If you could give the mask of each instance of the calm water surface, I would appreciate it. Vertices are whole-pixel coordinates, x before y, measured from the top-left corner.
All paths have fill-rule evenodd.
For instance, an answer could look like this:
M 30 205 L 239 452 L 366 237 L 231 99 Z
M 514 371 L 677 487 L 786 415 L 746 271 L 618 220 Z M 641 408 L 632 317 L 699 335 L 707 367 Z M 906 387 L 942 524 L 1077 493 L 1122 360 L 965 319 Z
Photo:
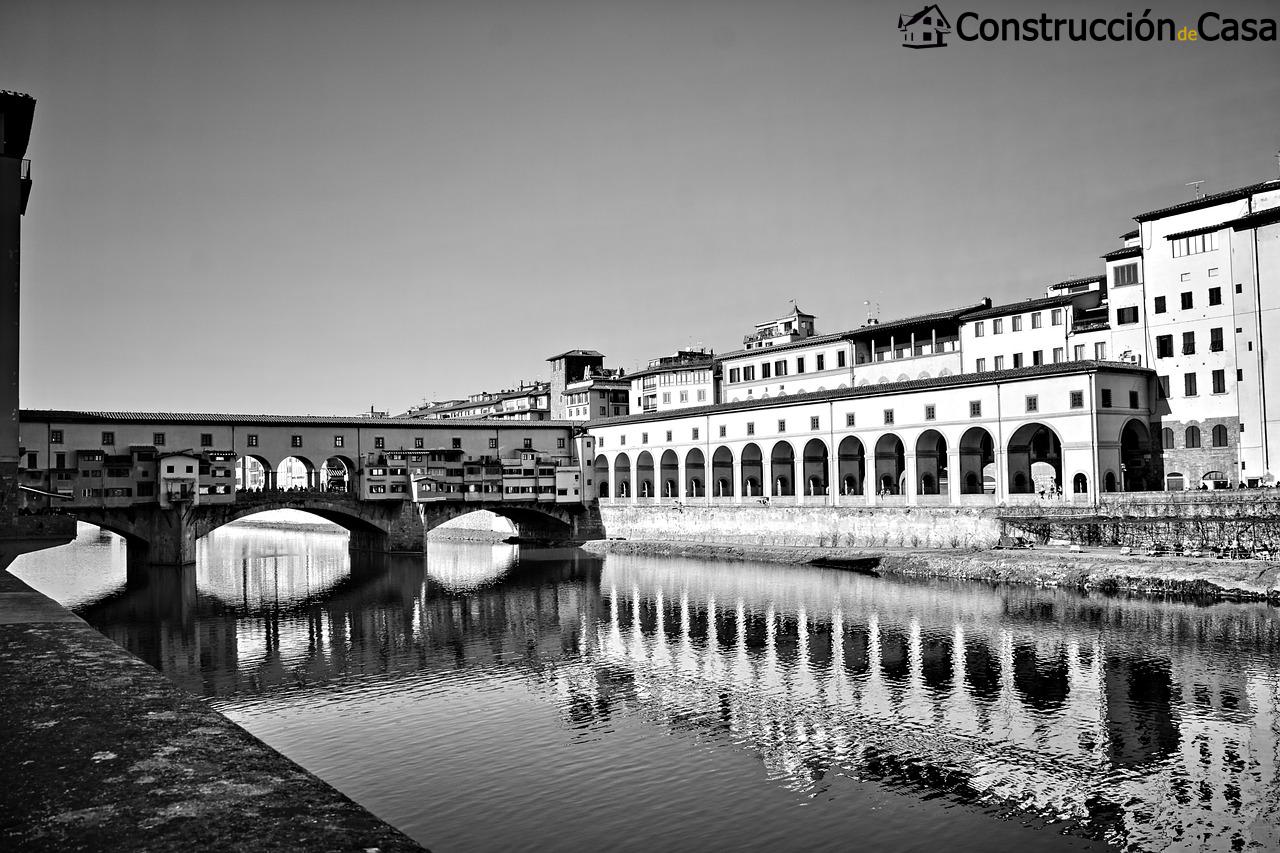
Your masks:
M 344 534 L 229 526 L 204 539 L 195 569 L 127 571 L 123 542 L 86 526 L 73 545 L 22 557 L 12 570 L 259 737 L 436 851 L 497 850 L 1280 850 L 1280 625 L 1266 605 L 1165 602 L 978 585 L 902 583 L 819 569 L 611 556 L 602 560 L 583 553 L 433 541 L 424 558 L 349 559 Z

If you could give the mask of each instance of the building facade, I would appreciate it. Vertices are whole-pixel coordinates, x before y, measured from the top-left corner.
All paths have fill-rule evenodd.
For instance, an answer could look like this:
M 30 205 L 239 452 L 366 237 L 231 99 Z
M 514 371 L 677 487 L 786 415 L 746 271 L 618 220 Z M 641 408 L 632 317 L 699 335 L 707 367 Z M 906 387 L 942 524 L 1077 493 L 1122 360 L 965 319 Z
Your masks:
M 25 212 L 32 184 L 29 162 L 25 157 L 33 120 L 35 100 L 28 95 L 0 90 L 0 324 L 0 409 L 0 528 L 6 527 L 17 510 L 19 503 L 19 356 L 21 219 Z

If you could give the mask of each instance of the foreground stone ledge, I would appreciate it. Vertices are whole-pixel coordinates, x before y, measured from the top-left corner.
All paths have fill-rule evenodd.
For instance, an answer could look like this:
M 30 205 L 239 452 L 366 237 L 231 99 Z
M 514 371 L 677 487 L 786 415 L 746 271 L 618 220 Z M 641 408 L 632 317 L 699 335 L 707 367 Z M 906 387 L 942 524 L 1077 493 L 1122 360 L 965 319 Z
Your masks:
M 179 688 L 55 603 L 0 571 L 0 772 L 4 787 L 0 799 L 0 849 L 31 851 L 170 851 L 174 850 L 419 851 L 424 848 Z
M 933 578 L 1052 586 L 1109 592 L 1134 592 L 1152 595 L 1200 596 L 1228 600 L 1280 602 L 1280 564 L 1273 562 L 1130 556 L 1119 555 L 1118 549 L 1094 548 L 1075 553 L 1061 548 L 1039 548 L 1022 551 L 992 551 L 822 547 L 654 540 L 602 540 L 585 543 L 582 547 L 589 552 L 799 564 L 842 565 L 851 570 L 886 576 Z

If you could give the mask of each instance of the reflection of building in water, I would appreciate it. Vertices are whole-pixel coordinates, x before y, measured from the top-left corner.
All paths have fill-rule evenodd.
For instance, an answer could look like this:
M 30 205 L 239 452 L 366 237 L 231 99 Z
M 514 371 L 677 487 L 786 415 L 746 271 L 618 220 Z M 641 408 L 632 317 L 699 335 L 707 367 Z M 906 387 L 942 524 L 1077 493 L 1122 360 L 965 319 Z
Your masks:
M 598 560 L 570 551 L 541 562 L 529 551 L 508 571 L 508 551 L 433 541 L 428 555 L 350 571 L 312 594 L 320 551 L 309 550 L 309 569 L 241 540 L 204 573 L 194 613 L 169 606 L 174 590 L 128 589 L 101 603 L 89 621 L 185 686 L 233 705 L 237 694 L 283 693 L 357 676 L 362 686 L 447 672 L 450 679 L 516 672 L 555 698 L 568 728 L 586 733 L 622 712 L 760 755 L 770 777 L 796 790 L 815 791 L 835 772 L 1011 811 L 1025 809 L 1073 822 L 1086 832 L 1135 848 L 1230 849 L 1233 842 L 1279 850 L 1278 675 L 1264 666 L 1280 647 L 1280 627 L 1265 605 L 1198 606 L 1092 597 L 1047 590 L 891 583 L 840 572 L 611 556 L 597 582 Z M 275 560 L 280 569 L 246 584 L 244 561 Z M 502 574 L 502 583 L 452 590 Z M 279 599 L 266 594 L 279 582 Z
M 1057 595 L 887 584 L 849 575 L 802 574 L 777 585 L 778 572 L 735 566 L 732 570 L 664 563 L 659 567 L 612 557 L 602 580 L 609 620 L 600 628 L 597 667 L 629 670 L 640 694 L 672 724 L 719 727 L 760 753 L 771 774 L 797 789 L 812 788 L 831 768 L 941 789 L 956 795 L 1072 821 L 1112 841 L 1159 847 L 1209 828 L 1228 850 L 1233 837 L 1274 849 L 1280 840 L 1273 818 L 1277 810 L 1275 682 L 1195 684 L 1182 668 L 1211 649 L 1171 654 L 1167 644 L 1134 632 L 1143 610 L 1118 602 L 1091 603 L 1103 611 L 1098 620 L 1053 620 Z M 1222 656 L 1218 672 L 1232 672 L 1230 660 Z M 1260 624 L 1261 635 L 1275 641 L 1274 629 Z M 1208 631 L 1206 648 L 1220 641 Z

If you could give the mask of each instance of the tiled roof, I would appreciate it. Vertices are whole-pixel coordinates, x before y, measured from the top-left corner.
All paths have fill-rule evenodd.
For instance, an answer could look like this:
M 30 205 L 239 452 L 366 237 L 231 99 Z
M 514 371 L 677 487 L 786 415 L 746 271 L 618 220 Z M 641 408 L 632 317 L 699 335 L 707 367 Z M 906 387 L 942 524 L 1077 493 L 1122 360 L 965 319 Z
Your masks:
M 1059 290 L 1082 284 L 1087 284 L 1100 283 L 1106 280 L 1105 274 L 1101 276 L 1092 276 L 1070 279 L 1059 282 L 1049 286 L 1049 289 Z
M 1123 240 L 1127 240 L 1137 238 L 1140 232 L 1139 229 L 1134 229 L 1119 236 L 1119 239 Z
M 1101 258 L 1107 260 L 1113 260 L 1131 256 L 1138 256 L 1142 254 L 1142 250 L 1141 246 L 1123 247 L 1104 254 Z
M 264 426 L 323 426 L 445 429 L 457 426 L 473 426 L 494 429 L 495 421 L 487 419 L 449 419 L 377 418 L 342 416 L 289 415 L 257 414 L 115 412 L 68 410 L 37 410 L 23 409 L 20 413 L 20 422 L 31 423 L 130 423 L 239 426 L 259 425 Z M 561 428 L 574 426 L 575 422 L 567 421 L 541 420 L 519 422 L 521 427 L 538 428 Z
M 1071 304 L 1075 297 L 1068 294 L 1059 294 L 1051 296 L 1024 300 L 1020 302 L 1010 303 L 967 314 L 963 318 L 966 322 L 988 317 L 1003 316 Z
M 850 333 L 842 332 L 808 337 L 801 340 L 769 347 L 763 347 L 739 350 L 717 356 L 715 361 L 719 362 L 744 357 L 752 357 L 773 352 L 782 351 L 817 344 L 829 343 L 843 339 Z
M 603 354 L 597 351 L 593 350 L 574 349 L 546 358 L 547 362 L 570 356 L 599 357 L 604 358 Z
M 1272 189 L 1280 189 L 1280 180 L 1269 180 L 1221 192 L 1209 194 L 1199 198 L 1140 214 L 1136 215 L 1134 219 L 1140 222 L 1163 217 L 1168 215 L 1200 209 L 1218 204 L 1248 197 L 1256 193 Z
M 1060 375 L 1106 371 L 1155 375 L 1153 370 L 1124 362 L 1096 361 L 1076 361 L 978 373 L 967 373 L 948 376 L 868 385 L 845 389 L 804 393 L 650 413 L 595 419 L 582 424 L 588 429 L 616 425 L 695 416 L 711 415 L 735 411 L 768 408 L 814 402 L 821 402 L 905 393 L 929 389 L 983 385 Z
M 1280 220 L 1280 206 L 1255 212 L 1224 224 L 1237 231 L 1273 224 Z
M 709 368 L 714 366 L 715 362 L 720 360 L 712 354 L 653 366 L 628 374 L 626 378 L 628 381 L 645 376 L 688 369 Z
M 1172 240 L 1214 232 L 1222 229 L 1228 227 L 1229 223 L 1224 222 L 1173 233 L 1165 235 L 1165 239 L 1172 241 Z

